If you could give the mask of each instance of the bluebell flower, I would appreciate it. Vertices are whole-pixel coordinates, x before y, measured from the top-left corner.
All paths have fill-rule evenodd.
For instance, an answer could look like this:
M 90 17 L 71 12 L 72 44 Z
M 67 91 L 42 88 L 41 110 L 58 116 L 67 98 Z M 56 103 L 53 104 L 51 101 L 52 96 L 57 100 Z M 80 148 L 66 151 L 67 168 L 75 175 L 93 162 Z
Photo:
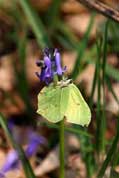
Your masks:
M 1 170 L 1 173 L 5 173 L 4 174 L 9 171 L 13 169 L 15 169 L 19 167 L 19 160 L 17 152 L 15 150 L 10 152 L 9 152 L 6 159 L 5 163 Z
M 14 122 L 12 118 L 9 118 L 8 123 L 8 127 L 11 132 L 12 132 L 12 131 L 14 127 Z
M 44 144 L 46 141 L 44 137 L 43 136 L 39 136 L 39 135 L 33 132 L 31 132 L 29 136 L 29 141 L 28 146 L 25 151 L 26 156 L 29 157 L 31 157 L 34 153 L 35 155 L 35 153 L 37 150 L 39 145 Z
M 40 62 L 40 61 L 36 63 L 37 65 L 37 66 L 41 67 L 41 71 L 40 73 L 36 72 L 36 74 L 40 80 L 40 81 L 44 82 L 48 85 L 49 84 L 53 81 L 54 76 L 56 75 L 61 77 L 66 70 L 66 67 L 62 68 L 61 65 L 61 60 L 60 51 L 59 53 L 58 49 L 51 50 L 47 48 L 44 51 L 44 55 L 43 62 Z
M 2 173 L 0 173 L 0 178 L 5 178 L 5 175 Z
M 56 69 L 56 73 L 60 76 L 64 75 L 63 74 L 66 70 L 66 65 L 62 70 L 61 63 L 61 56 L 58 50 L 56 48 L 55 50 L 55 57 Z
M 39 145 L 44 144 L 46 142 L 44 137 L 42 136 L 40 136 L 36 133 L 32 131 L 30 131 L 29 134 L 30 134 L 29 137 L 28 145 L 26 149 L 25 150 L 25 154 L 27 158 L 29 158 L 35 154 L 37 150 Z M 0 178 L 4 177 L 5 173 L 11 170 L 19 168 L 20 160 L 18 156 L 18 154 L 16 150 L 9 152 L 6 158 L 6 159 L 5 163 L 0 171 Z
M 52 67 L 51 61 L 49 57 L 45 55 L 44 58 L 44 63 L 42 67 L 40 75 L 37 71 L 36 74 L 39 78 L 41 81 L 46 82 L 46 84 L 47 84 L 51 82 L 53 78 Z M 38 67 L 39 65 L 39 63 L 37 62 Z

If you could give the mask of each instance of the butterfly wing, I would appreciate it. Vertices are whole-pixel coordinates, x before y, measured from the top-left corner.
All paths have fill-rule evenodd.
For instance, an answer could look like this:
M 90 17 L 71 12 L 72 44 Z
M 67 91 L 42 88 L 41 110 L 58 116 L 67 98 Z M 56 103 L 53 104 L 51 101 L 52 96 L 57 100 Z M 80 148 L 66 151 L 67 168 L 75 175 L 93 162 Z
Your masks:
M 87 104 L 83 98 L 79 90 L 74 84 L 70 84 L 69 87 L 69 98 L 67 110 L 66 109 L 65 115 L 67 119 L 67 121 L 73 123 L 78 124 L 82 126 L 88 126 L 90 122 L 91 118 L 91 113 L 89 108 Z
M 64 96 L 63 93 L 63 89 L 60 87 L 59 86 L 55 87 L 51 85 L 52 86 L 45 87 L 42 89 L 38 96 L 38 108 L 37 113 L 41 115 L 49 121 L 55 123 L 61 121 L 64 117 L 65 107 L 66 109 L 67 103 L 67 98 L 66 100 L 67 95 Z
M 86 125 L 86 126 L 90 123 L 91 117 L 91 113 L 89 108 L 87 104 L 83 98 L 78 88 L 73 84 L 69 84 L 68 86 L 64 87 L 57 86 L 51 85 L 42 89 L 38 96 L 38 108 L 37 113 L 41 115 L 49 121 L 55 123 L 61 121 L 64 117 L 64 116 L 66 117 L 68 122 L 78 124 L 83 126 Z

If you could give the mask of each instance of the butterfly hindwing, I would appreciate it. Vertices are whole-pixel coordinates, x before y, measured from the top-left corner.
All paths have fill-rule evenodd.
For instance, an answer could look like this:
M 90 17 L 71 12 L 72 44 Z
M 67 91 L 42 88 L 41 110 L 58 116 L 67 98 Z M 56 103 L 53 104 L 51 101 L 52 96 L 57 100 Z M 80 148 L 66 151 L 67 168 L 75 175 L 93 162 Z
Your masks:
M 91 118 L 91 113 L 89 108 L 87 104 L 83 98 L 79 90 L 74 84 L 70 84 L 69 87 L 69 98 L 68 105 L 65 115 L 67 119 L 67 121 L 73 123 L 78 124 L 82 126 L 88 126 L 90 122 Z

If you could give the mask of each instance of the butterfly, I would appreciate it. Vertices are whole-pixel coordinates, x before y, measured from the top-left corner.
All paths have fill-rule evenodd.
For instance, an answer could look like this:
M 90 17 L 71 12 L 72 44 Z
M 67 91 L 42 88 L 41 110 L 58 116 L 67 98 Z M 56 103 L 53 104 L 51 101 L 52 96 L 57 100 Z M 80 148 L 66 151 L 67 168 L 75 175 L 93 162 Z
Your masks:
M 68 122 L 81 125 L 82 126 L 88 126 L 90 122 L 91 118 L 91 113 L 90 109 L 84 99 L 81 93 L 75 84 L 71 83 L 67 85 L 56 85 L 56 86 L 52 84 L 48 86 L 43 88 L 38 95 L 38 106 L 37 113 L 41 115 L 49 121 L 55 123 L 56 123 L 64 119 L 64 117 L 67 121 Z

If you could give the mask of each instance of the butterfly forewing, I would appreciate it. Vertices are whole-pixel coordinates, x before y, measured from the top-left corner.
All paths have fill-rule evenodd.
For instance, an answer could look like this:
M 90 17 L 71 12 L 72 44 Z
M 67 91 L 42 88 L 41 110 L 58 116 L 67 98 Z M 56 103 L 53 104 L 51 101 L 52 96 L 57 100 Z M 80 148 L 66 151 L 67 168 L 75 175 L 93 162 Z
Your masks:
M 41 115 L 49 121 L 54 123 L 58 122 L 63 119 L 63 113 L 60 112 L 61 95 L 61 91 L 59 87 L 56 87 L 56 88 L 52 86 L 48 86 L 50 87 L 44 87 L 42 91 L 39 93 L 38 98 L 38 108 L 37 113 Z

